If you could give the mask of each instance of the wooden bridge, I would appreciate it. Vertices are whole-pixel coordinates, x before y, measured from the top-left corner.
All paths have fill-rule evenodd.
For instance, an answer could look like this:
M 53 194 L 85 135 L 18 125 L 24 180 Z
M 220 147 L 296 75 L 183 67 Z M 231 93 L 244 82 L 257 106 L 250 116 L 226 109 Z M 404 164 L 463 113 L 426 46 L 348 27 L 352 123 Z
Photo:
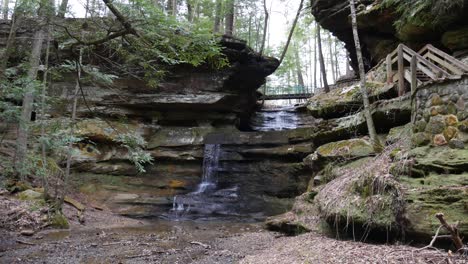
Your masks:
M 260 98 L 260 100 L 279 100 L 298 99 L 305 99 L 309 98 L 313 96 L 313 93 L 290 93 L 292 94 L 287 94 L 263 95 Z
M 455 58 L 429 44 L 425 46 L 418 52 L 417 52 L 402 44 L 400 44 L 395 51 L 394 51 L 387 56 L 386 61 L 387 83 L 391 84 L 392 83 L 398 82 L 398 93 L 401 97 L 405 92 L 405 82 L 400 80 L 405 80 L 409 82 L 411 86 L 411 92 L 414 93 L 417 87 L 429 82 L 439 80 L 459 78 L 461 75 L 468 74 L 468 66 Z M 395 69 L 394 64 L 397 64 Z

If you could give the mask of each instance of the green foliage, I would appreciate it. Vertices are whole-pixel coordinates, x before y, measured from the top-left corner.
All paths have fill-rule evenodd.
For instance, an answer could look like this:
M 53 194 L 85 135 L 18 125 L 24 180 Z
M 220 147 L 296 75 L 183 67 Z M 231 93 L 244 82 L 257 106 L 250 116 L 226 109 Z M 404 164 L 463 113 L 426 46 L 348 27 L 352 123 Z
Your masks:
M 94 57 L 103 58 L 103 50 L 108 50 L 110 55 L 102 63 L 111 63 L 107 74 L 123 76 L 127 75 L 144 77 L 150 86 L 156 86 L 166 74 L 170 66 L 181 64 L 188 64 L 194 66 L 206 65 L 216 69 L 222 68 L 228 65 L 228 61 L 222 53 L 216 36 L 211 33 L 212 27 L 198 23 L 189 23 L 177 20 L 172 16 L 167 15 L 150 0 L 137 0 L 131 5 L 112 2 L 131 24 L 138 33 L 139 37 L 131 34 L 109 40 L 102 44 L 95 46 L 82 46 L 83 58 Z M 78 44 L 75 39 L 79 39 L 83 27 L 87 28 L 84 34 L 86 41 L 104 39 L 109 33 L 109 25 L 114 28 L 121 27 L 120 23 L 106 18 L 94 18 L 87 21 L 77 20 L 66 26 L 68 31 L 62 30 L 54 37 L 62 43 L 61 48 L 72 47 Z M 83 68 L 83 71 L 90 75 L 96 71 Z M 69 66 L 74 66 L 68 62 Z M 73 37 L 69 35 L 70 31 Z
M 412 24 L 420 26 L 442 29 L 450 24 L 454 22 L 454 13 L 462 12 L 464 8 L 465 2 L 464 0 L 388 0 L 382 0 L 382 7 L 394 7 L 401 17 L 395 23 L 398 29 L 408 24 Z
M 146 142 L 139 134 L 126 133 L 125 134 L 121 134 L 116 137 L 115 141 L 119 143 L 126 148 L 129 152 L 129 157 L 136 167 L 137 170 L 141 173 L 147 172 L 146 171 L 143 165 L 148 164 L 152 164 L 153 159 L 148 152 L 144 151 L 142 147 L 146 145 Z

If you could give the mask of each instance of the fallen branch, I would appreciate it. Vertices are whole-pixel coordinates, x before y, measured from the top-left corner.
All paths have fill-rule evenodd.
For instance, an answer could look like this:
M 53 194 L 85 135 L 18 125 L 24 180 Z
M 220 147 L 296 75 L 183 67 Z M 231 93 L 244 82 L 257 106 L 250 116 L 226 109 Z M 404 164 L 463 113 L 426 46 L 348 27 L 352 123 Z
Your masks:
M 31 245 L 37 245 L 34 243 L 30 242 L 17 239 L 16 242 L 20 244 Z
M 442 213 L 437 213 L 435 216 L 440 222 L 443 227 L 450 233 L 452 240 L 454 243 L 455 247 L 457 250 L 457 252 L 462 254 L 466 252 L 467 250 L 464 246 L 462 240 L 459 235 L 459 232 L 457 226 L 459 224 L 452 225 L 448 224 L 444 218 L 444 214 Z
M 436 241 L 438 237 L 439 239 L 439 233 L 441 229 L 443 226 L 444 225 L 440 225 L 437 230 L 431 241 L 429 245 L 426 246 L 416 250 L 419 251 L 426 249 L 435 249 L 435 247 L 433 245 L 435 241 Z
M 190 244 L 197 245 L 201 246 L 207 249 L 211 248 L 209 247 L 211 246 L 197 241 L 193 241 L 191 242 L 190 243 Z

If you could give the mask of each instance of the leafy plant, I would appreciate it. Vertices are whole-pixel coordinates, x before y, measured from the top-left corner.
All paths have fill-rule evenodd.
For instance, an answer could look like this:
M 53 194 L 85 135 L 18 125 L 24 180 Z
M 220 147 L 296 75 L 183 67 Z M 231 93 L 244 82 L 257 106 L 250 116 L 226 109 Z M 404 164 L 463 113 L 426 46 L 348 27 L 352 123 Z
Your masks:
M 144 165 L 147 164 L 152 164 L 153 159 L 149 153 L 143 150 L 143 148 L 146 144 L 146 142 L 140 135 L 136 134 L 128 133 L 124 133 L 126 134 L 121 134 L 116 137 L 115 141 L 119 143 L 127 149 L 129 153 L 129 158 L 135 165 L 138 172 L 142 173 L 146 172 Z

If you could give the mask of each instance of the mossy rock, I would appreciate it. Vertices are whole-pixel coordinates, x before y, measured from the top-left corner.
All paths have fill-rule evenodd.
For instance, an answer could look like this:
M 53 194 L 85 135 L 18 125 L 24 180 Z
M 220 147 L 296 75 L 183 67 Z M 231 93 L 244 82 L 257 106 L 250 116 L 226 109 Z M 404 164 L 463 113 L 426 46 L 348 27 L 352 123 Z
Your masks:
M 333 142 L 320 146 L 317 150 L 317 156 L 329 159 L 334 159 L 343 160 L 359 158 L 369 156 L 375 153 L 373 149 L 372 145 L 368 140 L 363 138 L 357 139 L 352 139 Z
M 412 149 L 409 153 L 410 156 L 414 157 L 415 164 L 413 166 L 414 168 L 421 169 L 427 172 L 452 173 L 456 172 L 457 173 L 468 172 L 468 152 L 464 149 L 453 149 L 447 146 L 432 147 L 426 146 Z
M 27 201 L 43 199 L 43 193 L 35 191 L 31 189 L 30 189 L 23 191 L 18 194 L 18 198 L 21 200 Z
M 427 145 L 431 142 L 431 138 L 430 134 L 424 132 L 420 132 L 412 135 L 412 141 L 413 145 L 418 147 L 421 146 Z
M 408 221 L 407 231 L 410 235 L 419 236 L 427 240 L 431 238 L 440 223 L 435 217 L 435 214 L 440 212 L 444 213 L 446 219 L 449 223 L 460 222 L 458 226 L 460 233 L 466 237 L 468 234 L 468 174 L 446 175 L 433 174 L 423 179 L 409 179 L 403 180 L 403 184 L 407 186 L 408 190 L 405 195 L 406 205 L 406 217 Z
M 407 138 L 411 138 L 412 133 L 411 132 L 411 127 L 412 127 L 411 123 L 409 123 L 403 126 L 400 126 L 392 128 L 390 130 L 387 136 L 385 141 L 390 144 L 394 143 L 401 139 Z M 424 131 L 425 127 L 425 122 L 423 121 L 421 122 L 424 122 L 424 127 L 423 125 L 422 131 Z
M 268 218 L 265 223 L 267 229 L 273 231 L 281 232 L 287 235 L 294 236 L 311 231 L 297 220 L 297 216 L 292 212 L 287 212 L 287 213 L 280 215 Z

